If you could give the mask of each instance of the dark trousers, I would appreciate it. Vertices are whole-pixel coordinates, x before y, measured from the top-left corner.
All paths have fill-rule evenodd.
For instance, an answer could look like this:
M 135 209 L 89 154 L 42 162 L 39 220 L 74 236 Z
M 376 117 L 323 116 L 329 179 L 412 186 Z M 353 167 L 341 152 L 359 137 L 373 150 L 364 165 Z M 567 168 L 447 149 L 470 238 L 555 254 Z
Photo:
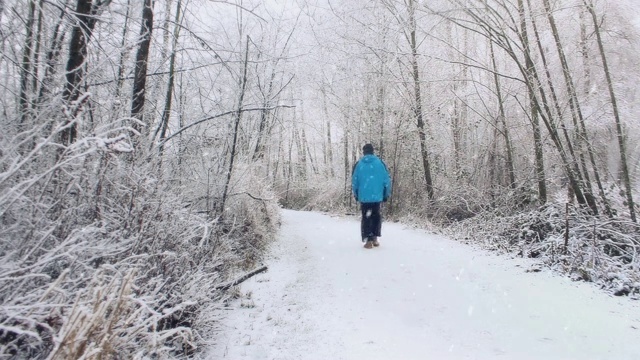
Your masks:
M 381 236 L 381 231 L 382 217 L 380 211 L 380 205 L 379 201 L 378 203 L 361 203 L 361 212 L 362 216 L 361 223 L 361 234 L 363 241 L 367 238 L 375 236 L 377 237 Z

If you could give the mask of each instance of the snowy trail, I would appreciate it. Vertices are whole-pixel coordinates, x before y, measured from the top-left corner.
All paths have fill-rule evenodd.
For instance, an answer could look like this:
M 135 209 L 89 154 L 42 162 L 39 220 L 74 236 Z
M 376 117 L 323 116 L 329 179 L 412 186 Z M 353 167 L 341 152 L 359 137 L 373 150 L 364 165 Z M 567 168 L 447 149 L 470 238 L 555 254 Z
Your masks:
M 284 211 L 280 240 L 274 245 L 268 264 L 270 270 L 242 284 L 243 296 L 236 311 L 229 311 L 223 324 L 218 346 L 210 351 L 210 358 L 251 359 L 556 359 L 640 359 L 640 304 L 626 298 L 611 297 L 584 283 L 576 283 L 548 272 L 530 273 L 525 271 L 532 263 L 527 260 L 501 257 L 440 237 L 407 228 L 400 224 L 384 223 L 380 248 L 365 250 L 359 239 L 359 223 L 355 218 L 333 217 L 316 213 Z

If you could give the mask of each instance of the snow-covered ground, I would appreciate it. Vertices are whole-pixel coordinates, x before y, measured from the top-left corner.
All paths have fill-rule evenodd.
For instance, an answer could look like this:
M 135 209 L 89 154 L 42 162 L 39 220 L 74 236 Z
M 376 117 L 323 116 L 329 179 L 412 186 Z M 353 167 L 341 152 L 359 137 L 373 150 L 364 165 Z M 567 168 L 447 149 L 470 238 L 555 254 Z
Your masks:
M 629 299 L 612 297 L 587 284 L 574 282 L 548 272 L 527 272 L 534 263 L 525 259 L 509 259 L 394 223 L 384 223 L 380 248 L 365 250 L 359 239 L 359 222 L 354 218 L 329 216 L 317 213 L 284 211 L 280 239 L 274 244 L 267 264 L 270 270 L 241 284 L 243 297 L 235 304 L 237 311 L 227 311 L 218 340 L 219 345 L 210 350 L 209 358 L 244 359 L 529 359 L 597 359 L 640 360 L 640 303 Z

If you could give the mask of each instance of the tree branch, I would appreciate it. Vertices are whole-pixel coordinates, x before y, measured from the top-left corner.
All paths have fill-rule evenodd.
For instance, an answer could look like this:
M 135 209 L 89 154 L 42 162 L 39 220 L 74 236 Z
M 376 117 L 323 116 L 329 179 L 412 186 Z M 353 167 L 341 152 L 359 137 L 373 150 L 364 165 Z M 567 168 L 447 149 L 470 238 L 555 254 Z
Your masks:
M 158 144 L 164 146 L 164 144 L 179 134 L 188 129 L 192 127 L 201 123 L 228 115 L 233 114 L 238 112 L 238 110 L 231 110 L 220 114 L 198 120 L 195 122 L 183 127 L 165 139 Z M 241 112 L 256 111 L 272 110 L 278 108 L 295 108 L 295 105 L 279 105 L 266 108 L 262 107 L 258 108 L 253 108 L 243 109 L 239 110 Z
M 258 274 L 264 272 L 268 270 L 268 266 L 263 266 L 250 272 L 244 275 L 237 279 L 222 285 L 217 286 L 215 290 L 226 290 L 241 283 Z

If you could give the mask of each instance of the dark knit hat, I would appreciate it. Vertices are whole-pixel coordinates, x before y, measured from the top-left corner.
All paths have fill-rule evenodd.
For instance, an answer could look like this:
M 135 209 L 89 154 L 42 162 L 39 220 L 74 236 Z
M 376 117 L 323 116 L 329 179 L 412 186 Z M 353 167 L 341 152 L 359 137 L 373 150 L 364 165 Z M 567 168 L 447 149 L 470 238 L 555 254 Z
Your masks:
M 374 152 L 374 150 L 373 145 L 368 143 L 363 146 L 363 153 L 366 155 L 375 153 Z

